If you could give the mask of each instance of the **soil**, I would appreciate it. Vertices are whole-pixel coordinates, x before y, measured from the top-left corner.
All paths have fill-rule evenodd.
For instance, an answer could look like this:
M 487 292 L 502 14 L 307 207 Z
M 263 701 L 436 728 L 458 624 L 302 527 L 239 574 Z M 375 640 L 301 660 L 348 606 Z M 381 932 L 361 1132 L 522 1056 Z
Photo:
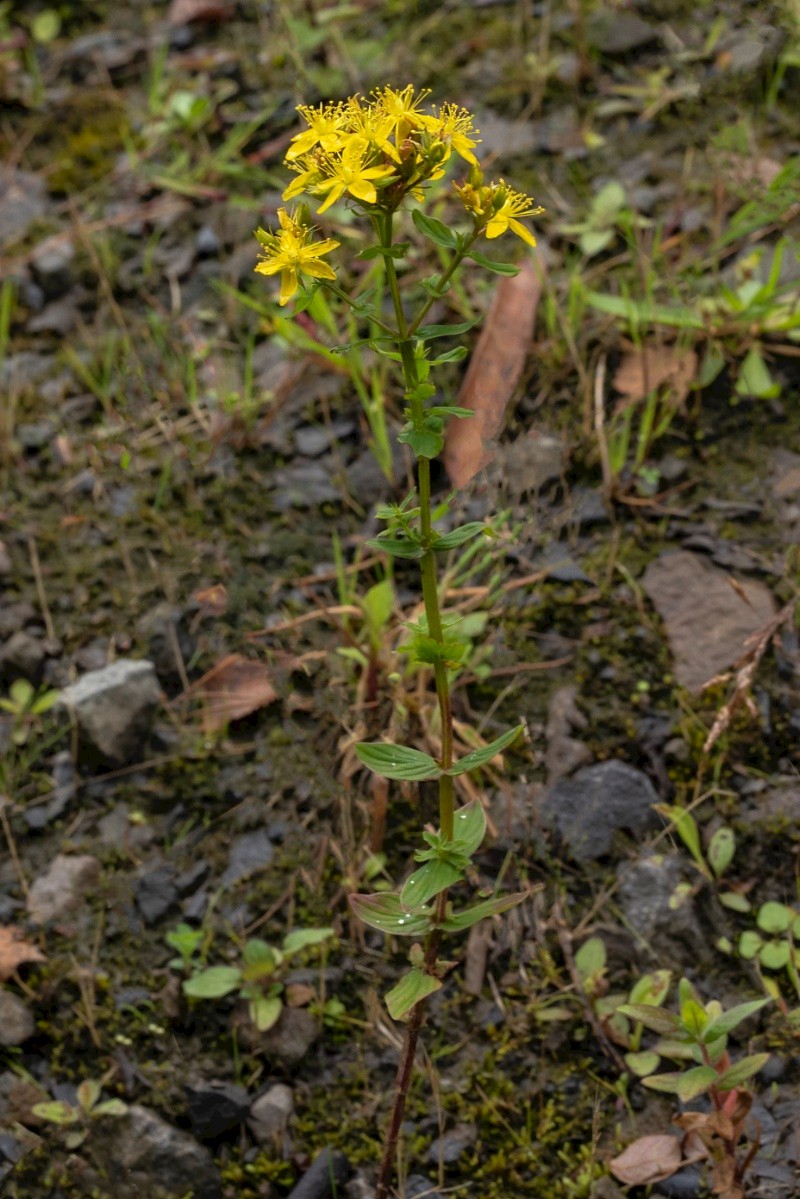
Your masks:
M 764 902 L 797 903 L 800 699 L 797 592 L 800 575 L 800 365 L 789 314 L 798 312 L 800 136 L 797 14 L 781 6 L 714 3 L 702 12 L 680 0 L 646 0 L 631 6 L 383 3 L 11 2 L 0 16 L 2 287 L 0 291 L 0 645 L 2 838 L 0 931 L 15 926 L 32 959 L 5 970 L 0 1066 L 0 1190 L 7 1196 L 288 1196 L 305 1176 L 326 1195 L 330 1172 L 307 1173 L 322 1150 L 338 1151 L 336 1195 L 370 1196 L 402 1037 L 381 1001 L 405 965 L 404 945 L 358 926 L 346 896 L 406 878 L 420 827 L 436 818 L 433 784 L 378 786 L 358 765 L 352 745 L 384 736 L 429 749 L 435 701 L 430 678 L 410 673 L 398 648 L 419 599 L 414 563 L 395 564 L 393 612 L 371 638 L 364 599 L 388 569 L 371 547 L 377 506 L 407 494 L 410 465 L 397 448 L 380 457 L 351 356 L 330 352 L 355 330 L 277 307 L 271 281 L 255 274 L 255 228 L 275 222 L 298 105 L 408 81 L 475 111 L 487 168 L 546 206 L 536 225 L 544 277 L 534 337 L 517 390 L 494 400 L 506 419 L 491 463 L 456 495 L 458 511 L 494 524 L 492 549 L 448 564 L 446 606 L 472 615 L 474 643 L 455 688 L 457 726 L 492 738 L 520 719 L 528 736 L 459 791 L 486 804 L 491 831 L 477 859 L 479 886 L 526 891 L 526 902 L 452 946 L 459 963 L 432 1001 L 403 1131 L 399 1193 L 554 1199 L 710 1195 L 702 1162 L 645 1188 L 616 1186 L 607 1163 L 639 1135 L 668 1132 L 681 1104 L 626 1075 L 602 1003 L 657 968 L 672 971 L 671 1010 L 681 976 L 726 1007 L 770 993 L 771 1004 L 732 1035 L 731 1054 L 771 1053 L 755 1082 L 748 1195 L 784 1199 L 800 1193 L 798 1024 L 791 970 L 758 967 L 738 950 Z M 29 703 L 129 658 L 153 662 L 158 694 L 116 757 L 71 726 L 63 707 Z M 282 971 L 284 1011 L 274 1030 L 259 1034 L 235 989 L 213 1000 L 187 997 L 181 984 L 198 965 L 236 967 L 250 938 L 280 948 L 289 930 L 333 929 Z M 440 318 L 466 320 L 488 311 L 497 276 L 468 274 Z M 641 346 L 669 359 L 658 429 L 646 432 Z M 403 398 L 388 363 L 366 356 L 395 445 Z M 623 319 L 597 296 L 689 308 L 701 320 Z M 90 1078 L 129 1115 L 79 1114 L 78 1084 Z M 574 956 L 591 936 L 604 940 L 606 964 L 590 983 Z M 712 836 L 730 827 L 737 847 L 720 878 L 707 863 Z M 700 833 L 694 856 L 663 805 L 690 809 Z M 622 184 L 623 200 L 608 217 L 591 202 L 608 183 Z M 68 1104 L 69 1126 L 30 1111 L 45 1099 Z M 464 364 L 447 364 L 437 381 L 455 403 Z M 186 968 L 176 948 L 181 926 L 201 932 Z M 100 720 L 134 710 L 133 690 L 122 690 Z M 329 215 L 341 240 L 353 232 L 344 206 Z M 739 289 L 761 278 L 765 300 Z M 451 489 L 438 468 L 437 498 Z

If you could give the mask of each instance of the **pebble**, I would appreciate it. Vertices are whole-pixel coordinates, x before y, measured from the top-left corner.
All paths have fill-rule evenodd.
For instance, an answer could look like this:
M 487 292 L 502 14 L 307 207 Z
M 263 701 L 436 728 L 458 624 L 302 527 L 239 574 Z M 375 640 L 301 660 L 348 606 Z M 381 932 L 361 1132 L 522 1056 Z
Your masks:
M 177 904 L 178 893 L 175 881 L 175 869 L 165 864 L 145 873 L 136 882 L 134 890 L 135 903 L 146 925 L 151 926 L 157 923 Z
M 230 849 L 228 865 L 220 881 L 220 887 L 226 889 L 250 876 L 256 871 L 269 865 L 274 855 L 274 849 L 266 830 L 260 829 L 241 835 L 235 839 Z
M 46 656 L 45 649 L 40 639 L 20 629 L 10 637 L 0 650 L 0 678 L 11 682 L 17 678 L 23 678 L 35 684 L 40 680 L 43 663 Z
M 337 1194 L 337 1190 L 347 1182 L 350 1174 L 350 1164 L 343 1153 L 326 1148 L 321 1152 L 289 1195 L 287 1199 L 330 1199 Z
M 33 1016 L 25 1003 L 16 995 L 9 990 L 1 989 L 0 994 L 0 1046 L 7 1048 L 20 1046 L 33 1035 L 35 1028 Z
M 224 1080 L 201 1080 L 185 1086 L 188 1103 L 188 1112 L 193 1134 L 201 1141 L 213 1140 L 241 1124 L 247 1115 L 249 1107 L 249 1096 L 243 1086 Z
M 658 802 L 658 797 L 648 777 L 641 771 L 621 761 L 611 760 L 581 769 L 572 778 L 560 779 L 544 793 L 541 809 L 542 822 L 556 830 L 574 859 L 581 862 L 595 860 L 611 853 L 617 831 L 626 830 L 638 835 L 660 826 L 651 806 Z
M 120 659 L 99 669 L 90 671 L 63 692 L 59 706 L 69 712 L 76 722 L 79 739 L 79 757 L 97 758 L 114 765 L 127 765 L 142 759 L 146 748 L 146 741 L 156 707 L 160 699 L 160 691 L 154 666 L 147 660 Z
M 196 1199 L 222 1199 L 222 1189 L 219 1173 L 210 1152 L 189 1134 L 169 1124 L 153 1111 L 142 1105 L 130 1105 L 125 1116 L 105 1123 L 102 1133 L 92 1137 L 92 1154 L 115 1182 L 114 1199 L 132 1199 L 136 1196 L 163 1194 L 179 1199 L 189 1193 Z
M 97 859 L 89 855 L 72 856 L 58 855 L 50 864 L 46 872 L 34 881 L 27 896 L 27 910 L 33 923 L 40 925 L 60 918 L 78 905 L 85 895 L 98 881 L 100 874 L 100 864 Z
M 266 1092 L 253 1101 L 247 1120 L 248 1126 L 255 1140 L 261 1145 L 271 1145 L 285 1133 L 294 1109 L 293 1091 L 285 1084 L 275 1083 Z

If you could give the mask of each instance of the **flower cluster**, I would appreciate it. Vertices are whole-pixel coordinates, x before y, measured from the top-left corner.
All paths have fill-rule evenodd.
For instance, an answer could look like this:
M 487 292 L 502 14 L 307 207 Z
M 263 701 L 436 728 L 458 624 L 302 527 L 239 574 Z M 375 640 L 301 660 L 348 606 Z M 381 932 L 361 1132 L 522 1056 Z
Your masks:
M 492 239 L 509 230 L 533 246 L 536 239 L 517 219 L 543 211 L 527 197 L 508 188 L 504 182 L 484 184 L 474 152 L 478 142 L 473 116 L 466 109 L 451 103 L 423 106 L 430 92 L 409 85 L 399 90 L 388 86 L 374 90 L 369 101 L 357 95 L 342 101 L 331 101 L 315 107 L 300 105 L 298 111 L 308 127 L 292 137 L 284 162 L 296 175 L 283 194 L 284 201 L 306 194 L 320 201 L 319 214 L 342 198 L 350 198 L 374 219 L 395 213 L 407 196 L 421 201 L 425 184 L 443 177 L 445 165 L 454 153 L 469 164 L 469 181 L 455 189 L 473 221 L 473 238 L 482 235 Z M 318 258 L 338 244 L 329 240 L 316 243 L 309 241 L 310 231 L 280 210 L 281 231 L 276 235 L 258 232 L 264 256 L 255 269 L 266 274 L 282 272 L 281 305 L 295 294 L 301 274 L 324 279 L 335 278 L 332 269 Z

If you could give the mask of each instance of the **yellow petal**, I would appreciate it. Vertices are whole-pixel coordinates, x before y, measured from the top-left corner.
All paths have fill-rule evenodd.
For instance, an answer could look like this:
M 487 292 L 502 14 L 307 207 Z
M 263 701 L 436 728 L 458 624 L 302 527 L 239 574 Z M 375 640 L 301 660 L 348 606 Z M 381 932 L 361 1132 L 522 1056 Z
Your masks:
M 317 278 L 336 279 L 335 271 L 325 262 L 314 259 L 304 263 L 301 268 L 304 273 Z
M 280 261 L 274 259 L 259 261 L 254 268 L 256 272 L 264 274 L 268 276 L 275 274 L 280 270 L 284 269 L 284 264 Z
M 508 222 L 510 229 L 529 245 L 535 247 L 537 243 L 535 237 L 527 228 L 514 218 L 510 218 Z
M 298 282 L 296 273 L 294 269 L 290 267 L 286 267 L 282 270 L 281 277 L 281 285 L 279 303 L 282 306 L 286 305 L 298 289 Z
M 354 197 L 367 203 L 374 204 L 377 199 L 377 193 L 373 184 L 366 179 L 356 179 L 348 185 L 347 189 Z
M 338 180 L 330 180 L 326 182 L 326 189 L 329 189 L 329 193 L 324 202 L 316 212 L 322 213 L 336 201 L 342 194 L 344 190 L 344 184 Z
M 487 239 L 493 239 L 503 234 L 508 228 L 509 223 L 508 218 L 496 216 L 489 221 L 484 231 Z

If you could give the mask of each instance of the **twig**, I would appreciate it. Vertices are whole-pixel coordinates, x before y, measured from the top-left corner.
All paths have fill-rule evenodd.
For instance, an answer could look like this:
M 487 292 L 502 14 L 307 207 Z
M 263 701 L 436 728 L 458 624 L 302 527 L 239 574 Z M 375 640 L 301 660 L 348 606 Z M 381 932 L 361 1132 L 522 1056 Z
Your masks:
M 621 1073 L 628 1071 L 624 1060 L 608 1037 L 587 996 L 582 979 L 575 963 L 572 947 L 572 937 L 563 916 L 560 901 L 557 900 L 554 906 L 552 919 L 566 966 L 583 1009 L 586 1022 L 590 1026 L 601 1049 Z
M 46 598 L 40 561 L 34 537 L 30 534 L 27 539 L 30 558 L 39 603 L 48 636 L 51 640 L 56 640 L 56 633 Z

